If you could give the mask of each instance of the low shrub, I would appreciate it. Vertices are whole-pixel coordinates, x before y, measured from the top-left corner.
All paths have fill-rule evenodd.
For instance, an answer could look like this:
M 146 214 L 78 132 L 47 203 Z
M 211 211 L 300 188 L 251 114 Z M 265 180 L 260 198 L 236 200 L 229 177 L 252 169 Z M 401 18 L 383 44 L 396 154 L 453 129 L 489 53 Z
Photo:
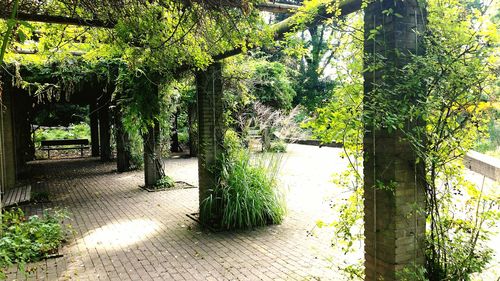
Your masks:
M 86 123 L 79 123 L 81 124 L 72 125 L 66 128 L 62 127 L 46 128 L 39 128 L 34 132 L 34 136 L 35 144 L 39 145 L 42 140 L 67 139 L 90 139 L 90 126 Z
M 233 131 L 229 131 L 225 134 L 224 145 L 224 152 L 220 160 L 220 180 L 216 188 L 210 191 L 210 195 L 202 202 L 201 221 L 223 229 L 243 229 L 272 224 L 277 224 L 281 223 L 286 213 L 286 203 L 284 193 L 277 185 L 277 174 L 281 160 L 281 155 L 269 154 L 270 157 L 252 158 L 249 151 L 244 149 L 238 135 Z
M 284 141 L 280 140 L 272 142 L 271 143 L 268 151 L 270 152 L 279 153 L 285 153 L 287 150 L 287 145 Z
M 187 145 L 189 142 L 189 134 L 187 130 L 187 128 L 183 128 L 179 130 L 178 135 L 178 139 L 180 144 L 182 144 Z
M 0 279 L 6 279 L 4 270 L 13 264 L 17 264 L 20 270 L 24 271 L 25 263 L 37 261 L 57 252 L 61 244 L 65 241 L 67 232 L 67 227 L 61 222 L 68 217 L 67 212 L 61 210 L 45 211 L 42 217 L 36 216 L 26 217 L 21 209 L 3 212 L 2 223 L 2 235 L 0 239 Z
M 171 177 L 167 176 L 165 176 L 163 177 L 157 181 L 153 187 L 155 188 L 153 189 L 159 189 L 170 188 L 175 186 L 175 182 L 174 181 Z

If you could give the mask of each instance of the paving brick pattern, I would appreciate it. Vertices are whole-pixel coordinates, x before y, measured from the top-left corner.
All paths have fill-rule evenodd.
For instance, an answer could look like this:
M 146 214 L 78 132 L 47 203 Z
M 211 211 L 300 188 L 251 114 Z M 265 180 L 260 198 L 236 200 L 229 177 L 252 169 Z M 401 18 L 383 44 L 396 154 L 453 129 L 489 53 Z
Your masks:
M 339 276 L 326 259 L 332 253 L 328 236 L 312 237 L 308 235 L 318 217 L 329 215 L 328 198 L 336 192 L 329 181 L 332 172 L 342 170 L 346 162 L 338 157 L 339 149 L 291 145 L 283 165 L 281 182 L 289 191 L 289 213 L 283 224 L 245 231 L 212 233 L 202 229 L 185 214 L 197 212 L 198 192 L 197 188 L 181 189 L 158 192 L 147 192 L 139 188 L 143 181 L 143 174 L 139 171 L 116 174 L 114 163 L 101 163 L 95 158 L 41 161 L 32 164 L 35 172 L 34 185 L 40 185 L 49 190 L 51 203 L 24 206 L 28 213 L 39 213 L 45 208 L 57 206 L 67 208 L 71 215 L 71 223 L 74 229 L 73 236 L 61 250 L 62 257 L 50 259 L 30 265 L 34 273 L 27 277 L 13 267 L 9 279 L 48 280 L 340 280 Z M 166 172 L 175 179 L 197 185 L 197 159 L 170 159 L 166 161 Z

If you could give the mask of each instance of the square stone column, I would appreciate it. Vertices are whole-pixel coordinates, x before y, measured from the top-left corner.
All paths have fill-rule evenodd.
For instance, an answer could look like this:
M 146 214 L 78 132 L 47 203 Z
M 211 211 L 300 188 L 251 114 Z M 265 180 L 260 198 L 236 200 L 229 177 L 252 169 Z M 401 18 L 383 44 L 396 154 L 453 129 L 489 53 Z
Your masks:
M 98 109 L 97 104 L 94 100 L 89 106 L 90 123 L 91 139 L 91 153 L 92 157 L 97 157 L 100 155 L 99 136 L 99 126 Z
M 117 170 L 119 173 L 129 171 L 131 168 L 131 161 L 130 140 L 128 132 L 125 129 L 122 118 L 123 118 L 122 113 L 122 109 L 119 103 L 117 103 L 114 109 L 115 119 L 114 117 L 115 123 L 115 130 L 116 152 L 116 156 Z
M 14 133 L 13 114 L 13 97 L 12 99 L 13 90 L 6 82 L 3 86 L 3 92 L 0 98 L 1 103 L 0 112 L 0 128 L 1 132 L 0 139 L 0 161 L 1 191 L 4 192 L 9 189 L 14 187 L 16 182 L 16 162 Z
M 405 1 L 382 0 L 369 3 L 365 11 L 365 41 L 364 50 L 366 67 L 377 61 L 381 67 L 364 73 L 364 123 L 365 127 L 364 140 L 364 200 L 365 242 L 365 280 L 399 280 L 398 274 L 403 268 L 417 265 L 424 266 L 425 262 L 424 252 L 425 240 L 425 198 L 424 179 L 425 175 L 422 160 L 418 165 L 416 153 L 402 131 L 385 129 L 377 124 L 374 117 L 385 113 L 378 112 L 376 107 L 368 106 L 375 104 L 375 98 L 379 103 L 381 96 L 388 104 L 395 98 L 404 98 L 411 103 L 413 93 L 401 92 L 396 95 L 384 93 L 384 88 L 376 89 L 383 84 L 388 89 L 392 83 L 399 83 L 394 75 L 409 62 L 413 54 L 420 54 L 423 50 L 419 46 L 425 18 L 424 9 L 415 0 Z M 405 124 L 406 128 L 423 125 L 417 122 Z M 373 38 L 372 30 L 377 30 Z M 377 98 L 371 94 L 376 91 Z
M 110 101 L 107 97 L 103 96 L 99 101 L 98 105 L 99 109 L 98 115 L 99 117 L 99 133 L 100 153 L 100 157 L 102 161 L 111 161 L 111 128 L 109 106 Z
M 200 218 L 208 222 L 217 222 L 220 218 L 220 214 L 207 214 L 203 212 L 202 205 L 203 201 L 210 195 L 210 190 L 216 187 L 218 180 L 220 168 L 217 163 L 222 151 L 224 129 L 223 116 L 223 104 L 222 99 L 223 95 L 222 80 L 222 65 L 219 61 L 209 66 L 205 71 L 201 71 L 196 74 L 196 79 L 198 110 L 198 148 L 199 188 Z
M 145 184 L 147 188 L 153 186 L 164 176 L 163 165 L 161 157 L 160 128 L 159 122 L 155 119 L 153 126 L 148 127 L 147 133 L 143 135 L 144 152 L 144 162 Z

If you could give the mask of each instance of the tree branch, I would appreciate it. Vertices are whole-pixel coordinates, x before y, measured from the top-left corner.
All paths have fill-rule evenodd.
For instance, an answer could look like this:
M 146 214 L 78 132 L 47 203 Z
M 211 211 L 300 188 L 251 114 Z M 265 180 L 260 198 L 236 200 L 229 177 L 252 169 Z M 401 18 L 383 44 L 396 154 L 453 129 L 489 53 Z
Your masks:
M 299 27 L 295 17 L 293 16 L 271 26 L 274 31 L 274 40 L 280 40 L 284 38 L 285 34 L 291 32 L 295 29 Z M 312 26 L 317 25 L 331 18 L 336 15 L 336 11 L 328 11 L 327 7 L 328 6 L 324 4 L 319 7 L 319 11 L 314 17 L 311 21 L 305 24 L 307 26 Z M 361 9 L 361 0 L 346 0 L 338 4 L 338 9 L 340 9 L 339 17 L 342 17 L 357 11 Z M 212 58 L 215 60 L 219 60 L 233 56 L 242 53 L 242 47 L 237 47 L 237 48 L 230 50 L 218 55 L 216 55 Z

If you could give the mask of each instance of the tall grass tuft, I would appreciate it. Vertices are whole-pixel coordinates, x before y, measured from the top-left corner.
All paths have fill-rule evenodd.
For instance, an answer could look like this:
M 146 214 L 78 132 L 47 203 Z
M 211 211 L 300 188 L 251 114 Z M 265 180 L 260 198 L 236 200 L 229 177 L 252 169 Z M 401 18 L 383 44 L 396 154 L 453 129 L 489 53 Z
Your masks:
M 251 156 L 250 152 L 244 149 L 238 136 L 233 130 L 225 133 L 224 146 L 225 151 L 220 159 L 221 163 L 220 179 L 218 185 L 202 203 L 203 213 L 218 214 L 219 227 L 223 229 L 243 229 L 272 224 L 277 224 L 281 223 L 286 213 L 285 193 L 277 185 L 277 177 L 283 154 L 266 154 L 256 158 Z

